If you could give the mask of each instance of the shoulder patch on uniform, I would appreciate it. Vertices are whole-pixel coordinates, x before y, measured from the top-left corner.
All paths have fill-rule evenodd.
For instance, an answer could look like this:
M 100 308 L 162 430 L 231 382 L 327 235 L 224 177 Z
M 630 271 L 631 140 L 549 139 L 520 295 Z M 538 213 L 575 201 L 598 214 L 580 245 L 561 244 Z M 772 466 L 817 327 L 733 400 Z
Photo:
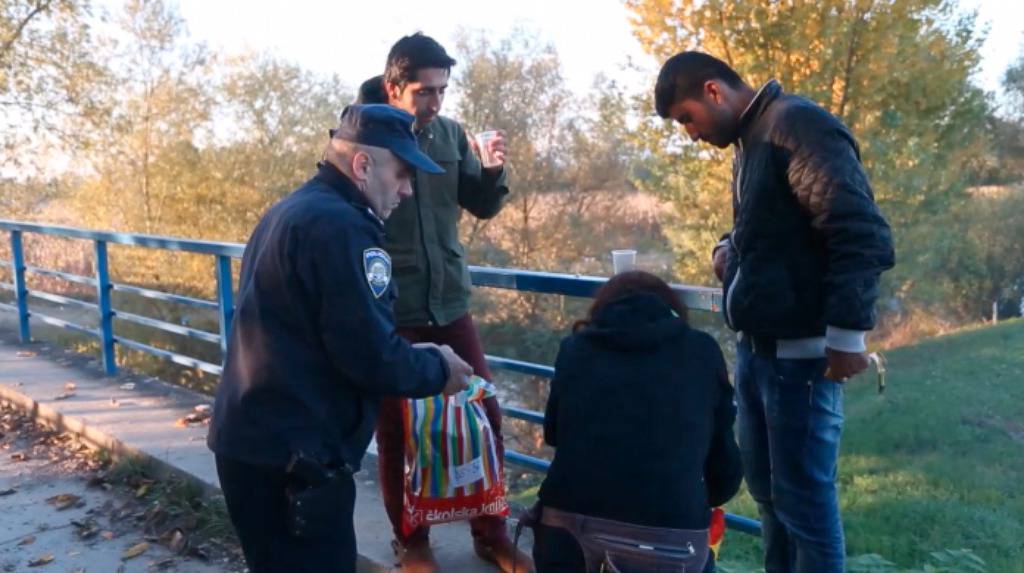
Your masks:
M 380 248 L 370 248 L 363 251 L 364 270 L 368 285 L 375 298 L 379 298 L 387 289 L 391 280 L 392 268 L 391 259 L 387 252 Z

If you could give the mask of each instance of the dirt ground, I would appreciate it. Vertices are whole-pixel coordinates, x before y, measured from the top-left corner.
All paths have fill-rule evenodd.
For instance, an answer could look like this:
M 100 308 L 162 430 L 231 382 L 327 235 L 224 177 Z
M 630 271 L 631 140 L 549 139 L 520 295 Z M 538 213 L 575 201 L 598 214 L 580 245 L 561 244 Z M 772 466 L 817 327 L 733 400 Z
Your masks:
M 140 464 L 127 460 L 115 463 L 78 441 L 74 436 L 45 428 L 11 405 L 0 402 L 0 572 L 43 571 L 82 572 L 119 572 L 170 571 L 205 573 L 246 571 L 237 548 L 231 541 L 222 513 L 218 513 L 216 506 L 174 480 L 154 481 Z

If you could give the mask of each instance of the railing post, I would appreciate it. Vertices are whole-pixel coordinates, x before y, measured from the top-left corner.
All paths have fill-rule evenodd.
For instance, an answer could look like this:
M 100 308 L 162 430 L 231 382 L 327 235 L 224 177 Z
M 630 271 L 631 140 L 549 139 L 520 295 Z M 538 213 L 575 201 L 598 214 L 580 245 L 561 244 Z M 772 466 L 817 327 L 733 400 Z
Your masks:
M 109 376 L 113 376 L 117 372 L 112 319 L 113 315 L 111 296 L 111 284 L 109 274 L 107 243 L 98 239 L 95 243 L 95 252 L 98 306 L 102 356 L 105 373 Z
M 226 255 L 217 255 L 216 260 L 216 270 L 218 290 L 219 317 L 220 323 L 220 336 L 223 366 L 227 351 L 232 318 L 234 310 L 231 257 Z
M 21 342 L 26 343 L 31 341 L 29 317 L 27 288 L 25 278 L 25 261 L 22 240 L 22 231 L 12 230 L 10 240 L 12 255 L 12 273 L 19 319 L 19 333 Z

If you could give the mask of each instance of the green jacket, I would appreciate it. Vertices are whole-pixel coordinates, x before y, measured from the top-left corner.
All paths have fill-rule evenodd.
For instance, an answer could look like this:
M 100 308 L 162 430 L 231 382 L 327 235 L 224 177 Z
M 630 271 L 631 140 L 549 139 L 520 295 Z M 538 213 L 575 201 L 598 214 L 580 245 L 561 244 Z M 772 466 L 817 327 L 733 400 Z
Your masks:
M 469 308 L 470 280 L 464 249 L 459 240 L 458 225 L 463 209 L 482 219 L 491 218 L 499 212 L 509 191 L 505 170 L 497 175 L 489 175 L 483 172 L 478 158 L 469 146 L 465 131 L 456 121 L 439 116 L 417 134 L 420 149 L 446 170 L 444 174 L 429 174 L 418 170 L 413 181 L 414 195 L 403 201 L 387 220 L 385 246 L 392 259 L 393 279 L 398 288 L 398 298 L 393 308 L 398 326 L 446 325 L 466 314 Z

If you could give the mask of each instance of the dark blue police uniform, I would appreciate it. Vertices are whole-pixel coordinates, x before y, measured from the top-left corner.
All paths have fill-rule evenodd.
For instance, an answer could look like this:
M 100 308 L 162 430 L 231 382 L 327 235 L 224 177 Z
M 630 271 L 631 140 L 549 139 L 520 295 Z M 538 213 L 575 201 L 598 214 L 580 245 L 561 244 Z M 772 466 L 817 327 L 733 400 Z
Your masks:
M 378 401 L 385 395 L 423 397 L 441 393 L 449 374 L 445 360 L 437 350 L 415 349 L 395 333 L 391 304 L 396 296 L 389 255 L 382 249 L 383 225 L 350 179 L 326 162 L 313 178 L 271 208 L 255 228 L 243 256 L 240 286 L 223 376 L 217 392 L 208 444 L 216 456 L 221 485 L 251 571 L 354 571 L 356 554 L 352 515 L 355 493 L 351 472 L 357 470 L 374 431 Z M 391 107 L 351 106 L 342 114 L 341 139 L 388 148 L 413 165 L 430 159 L 410 155 L 406 142 L 415 148 L 411 115 Z

